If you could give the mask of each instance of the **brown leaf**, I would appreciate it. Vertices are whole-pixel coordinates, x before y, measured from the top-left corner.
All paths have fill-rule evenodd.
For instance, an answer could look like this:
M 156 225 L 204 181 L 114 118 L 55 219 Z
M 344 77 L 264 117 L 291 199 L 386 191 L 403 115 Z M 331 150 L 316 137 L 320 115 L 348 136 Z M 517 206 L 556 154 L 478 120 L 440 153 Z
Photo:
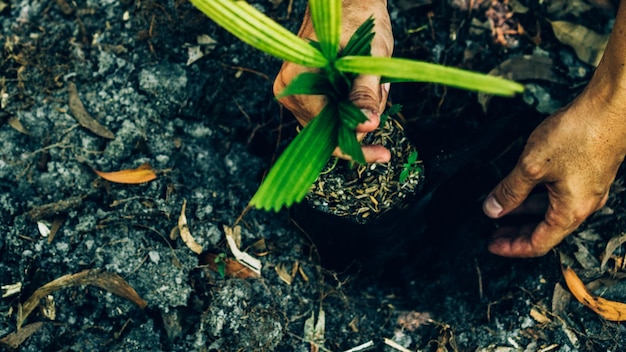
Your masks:
M 593 66 L 597 66 L 603 54 L 607 44 L 609 35 L 605 35 L 599 34 L 581 25 L 565 21 L 553 21 L 551 24 L 555 35 L 560 42 L 573 48 L 579 59 Z
M 564 278 L 571 293 L 578 301 L 606 319 L 612 321 L 626 321 L 626 304 L 621 302 L 611 301 L 591 294 L 577 275 L 574 270 L 568 267 L 562 269 Z
M 79 97 L 76 85 L 72 82 L 68 82 L 67 87 L 69 98 L 69 108 L 71 113 L 81 126 L 89 130 L 95 134 L 104 138 L 111 139 L 115 138 L 114 134 L 104 126 L 102 125 L 87 112 Z
M 187 221 L 185 213 L 186 207 L 186 200 L 184 200 L 182 207 L 181 213 L 178 219 L 178 230 L 181 237 L 184 242 L 194 253 L 198 254 L 202 253 L 203 249 L 201 245 L 196 242 L 191 233 L 187 224 Z
M 103 271 L 99 269 L 90 269 L 74 274 L 65 275 L 46 284 L 37 289 L 22 305 L 17 318 L 17 328 L 20 329 L 23 323 L 32 312 L 39 304 L 40 300 L 53 292 L 65 288 L 84 285 L 91 285 L 99 287 L 121 297 L 129 300 L 143 309 L 147 306 L 147 302 L 141 298 L 131 286 L 122 278 L 118 274 Z
M 252 270 L 236 261 L 229 258 L 220 258 L 219 261 L 223 261 L 225 268 L 224 272 L 226 276 L 243 279 L 252 278 L 257 278 L 260 276 Z M 207 265 L 211 270 L 215 272 L 219 272 L 218 265 L 216 262 L 217 255 L 213 253 L 205 252 L 200 256 L 199 263 L 201 265 Z
M 30 135 L 30 133 L 22 124 L 19 119 L 15 117 L 10 117 L 7 122 L 12 128 L 21 133 L 28 135 Z
M 111 182 L 125 184 L 139 184 L 151 181 L 157 178 L 156 174 L 148 162 L 134 169 L 130 169 L 112 172 L 102 172 L 94 169 L 94 172 L 104 179 Z

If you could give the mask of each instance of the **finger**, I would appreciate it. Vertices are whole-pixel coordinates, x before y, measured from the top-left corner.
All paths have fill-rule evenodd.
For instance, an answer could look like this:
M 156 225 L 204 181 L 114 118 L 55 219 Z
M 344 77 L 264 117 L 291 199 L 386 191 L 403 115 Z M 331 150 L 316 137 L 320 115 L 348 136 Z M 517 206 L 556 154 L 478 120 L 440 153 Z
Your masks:
M 528 172 L 522 171 L 522 167 L 518 164 L 511 173 L 496 186 L 485 200 L 483 204 L 483 210 L 486 215 L 492 218 L 498 218 L 510 212 L 522 204 L 532 190 L 537 184 L 537 178 L 528 176 Z
M 381 107 L 381 101 L 382 95 L 380 81 L 380 77 L 369 75 L 360 75 L 354 79 L 352 89 L 350 93 L 349 98 L 354 104 L 364 112 L 368 119 L 368 121 L 357 126 L 357 132 L 368 132 L 373 130 L 378 127 L 380 119 Z
M 571 198 L 568 200 L 553 198 L 552 203 L 548 208 L 544 219 L 529 234 L 528 227 L 524 227 L 516 234 L 509 233 L 509 236 L 497 236 L 489 246 L 489 251 L 498 255 L 510 257 L 534 257 L 541 256 L 545 254 L 558 244 L 568 235 L 572 232 L 596 209 L 603 199 L 590 199 L 590 200 Z M 573 205 L 579 205 L 576 209 Z
M 391 158 L 391 154 L 389 150 L 384 147 L 380 145 L 366 145 L 361 147 L 364 155 L 365 161 L 368 163 L 384 163 L 389 162 Z M 339 147 L 334 150 L 333 155 L 342 159 L 351 160 L 350 156 L 346 154 L 342 153 Z

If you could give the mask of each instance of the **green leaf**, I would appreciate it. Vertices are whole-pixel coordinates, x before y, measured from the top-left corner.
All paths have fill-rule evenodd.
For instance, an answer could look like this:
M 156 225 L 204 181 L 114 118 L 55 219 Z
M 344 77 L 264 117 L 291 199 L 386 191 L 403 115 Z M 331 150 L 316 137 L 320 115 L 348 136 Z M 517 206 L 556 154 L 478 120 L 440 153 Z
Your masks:
M 339 48 L 341 29 L 342 0 L 309 0 L 309 8 L 314 28 L 323 52 L 330 62 L 336 58 Z
M 350 39 L 342 51 L 341 56 L 371 56 L 371 44 L 375 34 L 373 31 L 374 27 L 374 19 L 371 17 L 363 23 L 355 32 Z
M 287 96 L 300 94 L 315 95 L 330 95 L 334 94 L 334 89 L 329 79 L 324 75 L 318 73 L 304 72 L 295 77 L 276 98 L 280 99 Z
M 327 104 L 317 117 L 302 130 L 281 155 L 250 202 L 251 205 L 261 209 L 278 211 L 284 206 L 288 207 L 304 198 L 310 187 L 316 179 L 328 160 L 337 144 L 337 130 L 340 125 L 335 105 Z
M 362 151 L 361 146 L 356 137 L 355 130 L 343 125 L 339 127 L 338 140 L 339 147 L 343 153 L 349 155 L 353 161 L 355 161 L 361 164 L 366 164 L 365 159 Z
M 328 61 L 321 52 L 302 39 L 298 37 L 244 1 L 238 0 L 190 0 L 196 7 L 219 25 L 246 43 L 258 49 L 283 60 L 311 67 L 323 67 L 327 65 Z
M 410 171 L 406 168 L 404 168 L 401 172 L 400 176 L 399 177 L 399 181 L 400 183 L 404 183 L 408 177 Z
M 340 102 L 338 107 L 339 113 L 339 117 L 343 125 L 354 131 L 357 125 L 361 123 L 366 122 L 368 119 L 361 110 L 354 105 L 351 101 L 345 100 Z
M 338 71 L 382 76 L 393 79 L 394 82 L 404 81 L 427 82 L 437 83 L 459 88 L 504 96 L 510 96 L 524 91 L 524 86 L 516 82 L 493 76 L 435 64 L 399 58 L 346 56 L 333 63 Z
M 383 127 L 386 123 L 387 119 L 391 116 L 398 114 L 401 110 L 403 106 L 404 105 L 398 104 L 394 104 L 381 115 L 380 120 L 379 126 Z
M 418 154 L 418 152 L 417 151 L 413 151 L 409 156 L 407 162 L 408 165 L 411 166 L 417 162 Z

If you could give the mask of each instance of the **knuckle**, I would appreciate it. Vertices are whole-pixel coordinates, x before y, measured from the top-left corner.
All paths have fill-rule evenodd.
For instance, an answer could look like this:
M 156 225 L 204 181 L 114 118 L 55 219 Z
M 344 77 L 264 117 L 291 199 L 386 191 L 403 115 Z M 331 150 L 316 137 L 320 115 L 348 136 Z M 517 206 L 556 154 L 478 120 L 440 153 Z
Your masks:
M 521 172 L 522 176 L 531 181 L 536 181 L 540 179 L 543 175 L 543 167 L 538 163 L 537 163 L 535 159 L 527 156 L 523 156 L 520 160 L 518 165 Z

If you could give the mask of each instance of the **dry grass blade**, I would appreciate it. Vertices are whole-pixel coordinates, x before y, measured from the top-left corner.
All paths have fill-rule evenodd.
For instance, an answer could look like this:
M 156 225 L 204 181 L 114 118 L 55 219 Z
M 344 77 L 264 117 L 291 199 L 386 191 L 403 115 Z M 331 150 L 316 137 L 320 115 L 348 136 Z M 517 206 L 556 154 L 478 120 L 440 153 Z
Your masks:
M 606 319 L 612 321 L 626 321 L 626 304 L 621 302 L 612 301 L 592 295 L 577 275 L 574 270 L 566 266 L 563 270 L 563 275 L 569 289 L 572 294 L 578 301 Z
M 147 304 L 127 282 L 117 274 L 103 271 L 99 269 L 90 269 L 74 274 L 65 275 L 46 284 L 37 289 L 27 300 L 22 306 L 17 319 L 17 326 L 19 330 L 26 319 L 39 304 L 40 300 L 55 291 L 65 288 L 84 285 L 92 285 L 108 291 L 116 295 L 127 299 L 134 303 L 141 308 L 145 308 Z
M 80 125 L 97 135 L 104 138 L 110 139 L 114 139 L 115 135 L 91 116 L 86 110 L 78 95 L 76 85 L 72 82 L 68 82 L 67 87 L 69 98 L 69 107 L 70 111 L 74 117 L 79 123 Z
M 102 172 L 94 169 L 94 172 L 104 179 L 111 182 L 125 184 L 139 184 L 148 182 L 154 180 L 157 176 L 155 172 L 152 168 L 149 163 L 146 163 L 134 169 L 130 169 L 111 172 Z

